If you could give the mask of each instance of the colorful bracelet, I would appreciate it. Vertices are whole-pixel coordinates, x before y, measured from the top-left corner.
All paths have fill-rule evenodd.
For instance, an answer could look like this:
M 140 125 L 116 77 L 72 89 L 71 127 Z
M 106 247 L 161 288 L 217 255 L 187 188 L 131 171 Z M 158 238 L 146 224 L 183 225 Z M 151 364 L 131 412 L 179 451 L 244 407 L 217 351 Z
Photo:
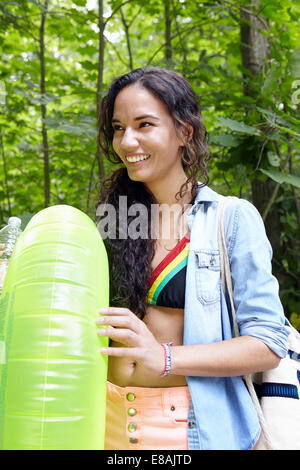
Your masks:
M 169 375 L 171 368 L 171 354 L 170 347 L 173 343 L 174 342 L 170 342 L 168 343 L 163 343 L 161 344 L 164 350 L 165 360 L 165 366 L 164 371 L 161 375 L 165 376 Z

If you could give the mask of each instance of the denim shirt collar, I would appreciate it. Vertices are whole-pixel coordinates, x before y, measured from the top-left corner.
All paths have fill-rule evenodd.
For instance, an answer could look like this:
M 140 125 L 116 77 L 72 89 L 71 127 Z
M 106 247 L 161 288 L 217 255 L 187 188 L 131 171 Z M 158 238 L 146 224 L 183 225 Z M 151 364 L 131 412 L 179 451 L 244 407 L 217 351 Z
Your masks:
M 199 188 L 193 204 L 190 208 L 187 214 L 187 219 L 190 232 L 193 222 L 193 217 L 197 212 L 200 207 L 201 204 L 205 202 L 217 202 L 220 196 L 214 191 L 207 186 L 203 186 L 201 187 L 202 182 L 198 182 L 197 185 Z
M 200 187 L 202 183 L 198 182 L 197 184 L 199 188 L 197 195 L 195 199 L 194 205 L 204 202 L 215 202 L 219 199 L 219 195 L 214 191 L 207 186 L 204 186 Z

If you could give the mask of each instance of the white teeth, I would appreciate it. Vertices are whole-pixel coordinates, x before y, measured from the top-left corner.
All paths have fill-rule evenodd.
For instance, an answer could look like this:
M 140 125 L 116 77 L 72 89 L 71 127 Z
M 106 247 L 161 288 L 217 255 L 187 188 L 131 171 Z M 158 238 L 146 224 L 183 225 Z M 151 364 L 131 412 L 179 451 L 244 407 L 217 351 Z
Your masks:
M 141 155 L 134 157 L 136 156 L 129 157 L 128 155 L 126 158 L 128 162 L 136 162 L 144 160 L 150 157 L 150 155 L 144 154 L 145 155 Z

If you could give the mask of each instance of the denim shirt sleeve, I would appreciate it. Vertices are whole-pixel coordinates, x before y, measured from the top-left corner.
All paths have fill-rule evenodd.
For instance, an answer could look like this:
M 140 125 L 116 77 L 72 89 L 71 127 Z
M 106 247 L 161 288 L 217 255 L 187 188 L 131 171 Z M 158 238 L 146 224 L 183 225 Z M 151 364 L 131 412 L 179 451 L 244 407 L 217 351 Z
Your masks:
M 288 349 L 287 344 L 288 332 L 285 326 L 285 319 L 282 305 L 279 296 L 279 288 L 277 280 L 272 274 L 272 249 L 266 234 L 262 219 L 256 208 L 246 200 L 239 199 L 234 208 L 228 216 L 233 219 L 227 227 L 231 226 L 231 233 L 226 233 L 231 270 L 236 314 L 240 335 L 247 335 L 255 337 L 262 341 L 281 358 L 285 357 Z

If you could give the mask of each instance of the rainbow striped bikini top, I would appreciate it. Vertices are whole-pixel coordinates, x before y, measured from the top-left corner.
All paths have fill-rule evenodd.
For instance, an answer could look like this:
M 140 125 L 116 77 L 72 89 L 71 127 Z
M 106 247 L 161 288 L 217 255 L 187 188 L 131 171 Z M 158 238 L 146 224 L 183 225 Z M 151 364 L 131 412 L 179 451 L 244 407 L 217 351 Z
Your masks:
M 188 258 L 190 233 L 187 233 L 156 267 L 153 271 L 150 279 L 148 282 L 149 289 L 146 301 L 148 304 L 176 308 L 184 308 L 186 279 L 186 270 Z

